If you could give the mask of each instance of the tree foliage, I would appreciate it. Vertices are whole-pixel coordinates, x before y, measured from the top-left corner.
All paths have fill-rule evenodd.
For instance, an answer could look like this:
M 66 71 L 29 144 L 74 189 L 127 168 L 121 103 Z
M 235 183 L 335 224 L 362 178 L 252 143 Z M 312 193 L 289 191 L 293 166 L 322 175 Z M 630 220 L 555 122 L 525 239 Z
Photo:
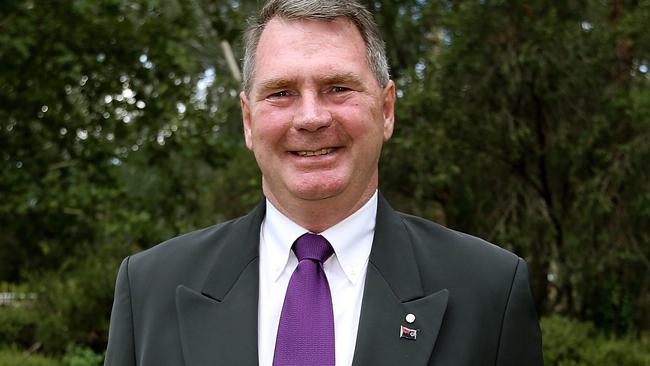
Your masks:
M 384 149 L 380 171 L 381 189 L 395 207 L 486 238 L 516 252 L 530 263 L 533 288 L 540 314 L 558 313 L 591 321 L 605 331 L 624 333 L 650 330 L 650 185 L 646 162 L 650 157 L 650 32 L 650 0 L 578 1 L 366 1 L 383 30 L 398 94 L 396 132 Z M 240 36 L 247 16 L 258 4 L 249 1 L 179 0 L 128 0 L 47 2 L 29 1 L 0 2 L 0 282 L 25 283 L 40 296 L 34 309 L 44 321 L 21 333 L 44 342 L 43 349 L 61 353 L 72 343 L 103 349 L 115 271 L 120 258 L 178 234 L 240 215 L 252 207 L 261 197 L 259 174 L 251 154 L 243 146 L 238 98 L 239 84 L 227 64 L 221 41 L 227 41 L 241 60 Z
M 229 74 L 220 53 L 217 33 L 203 30 L 207 16 L 196 4 L 178 2 L 75 1 L 71 2 L 6 2 L 3 6 L 0 79 L 2 178 L 0 185 L 4 198 L 0 210 L 2 277 L 10 281 L 21 280 L 23 272 L 58 268 L 64 259 L 119 240 L 127 253 L 130 245 L 147 246 L 170 235 L 221 218 L 222 210 L 216 209 L 204 197 L 211 192 L 216 169 L 224 169 L 241 146 L 236 101 L 237 84 Z
M 431 30 L 435 36 L 419 57 L 412 75 L 401 73 L 404 96 L 399 102 L 408 110 L 399 109 L 397 147 L 389 148 L 391 165 L 385 166 L 383 183 L 389 181 L 388 191 L 403 208 L 419 207 L 420 212 L 458 229 L 483 236 L 527 258 L 532 268 L 533 288 L 541 313 L 558 312 L 595 321 L 598 325 L 617 332 L 639 329 L 640 321 L 647 330 L 650 248 L 646 227 L 650 225 L 648 213 L 649 175 L 644 166 L 648 159 L 650 124 L 648 84 L 648 44 L 642 20 L 650 17 L 648 2 L 463 1 L 429 4 L 440 17 Z

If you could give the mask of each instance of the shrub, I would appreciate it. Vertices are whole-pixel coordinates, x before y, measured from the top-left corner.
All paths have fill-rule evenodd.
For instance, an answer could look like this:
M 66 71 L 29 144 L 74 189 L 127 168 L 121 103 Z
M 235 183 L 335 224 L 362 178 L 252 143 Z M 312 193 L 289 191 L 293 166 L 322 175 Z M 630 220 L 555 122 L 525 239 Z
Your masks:
M 542 319 L 541 324 L 543 336 L 543 348 L 545 365 L 550 366 L 650 366 L 650 350 L 639 341 L 628 337 L 620 339 L 611 338 L 600 332 L 590 323 L 575 320 L 559 316 L 552 316 Z
M 92 349 L 78 345 L 69 345 L 66 353 L 63 358 L 63 362 L 64 366 L 98 366 L 102 363 L 103 359 L 103 355 L 95 353 Z
M 53 359 L 40 355 L 32 354 L 12 348 L 5 349 L 0 349 L 0 366 L 18 366 L 16 365 L 25 366 L 62 366 L 58 360 Z
M 642 345 L 641 343 L 631 339 L 610 339 L 600 338 L 584 355 L 584 365 L 605 365 L 636 366 L 650 366 L 650 350 Z
M 6 306 L 0 306 L 0 347 L 17 345 L 27 347 L 34 343 L 34 330 L 36 326 L 36 318 L 33 313 L 32 309 L 26 306 L 18 306 L 8 305 Z
M 97 350 L 101 350 L 105 348 L 108 331 L 108 323 L 112 302 L 115 274 L 119 263 L 118 259 L 108 258 L 102 253 L 84 258 L 74 258 L 69 268 L 50 273 L 43 274 L 33 281 L 38 298 L 34 308 L 39 318 L 36 328 L 36 340 L 42 343 L 44 352 L 59 354 L 64 354 L 69 344 L 82 344 Z

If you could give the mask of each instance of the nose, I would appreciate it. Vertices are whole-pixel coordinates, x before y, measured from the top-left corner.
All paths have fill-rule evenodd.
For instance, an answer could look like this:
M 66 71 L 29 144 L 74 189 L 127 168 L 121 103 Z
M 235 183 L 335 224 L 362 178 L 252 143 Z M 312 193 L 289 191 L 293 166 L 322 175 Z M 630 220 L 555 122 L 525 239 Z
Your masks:
M 330 126 L 332 122 L 332 116 L 324 102 L 318 93 L 304 93 L 301 96 L 293 117 L 293 124 L 295 129 L 313 132 L 317 131 L 320 129 Z

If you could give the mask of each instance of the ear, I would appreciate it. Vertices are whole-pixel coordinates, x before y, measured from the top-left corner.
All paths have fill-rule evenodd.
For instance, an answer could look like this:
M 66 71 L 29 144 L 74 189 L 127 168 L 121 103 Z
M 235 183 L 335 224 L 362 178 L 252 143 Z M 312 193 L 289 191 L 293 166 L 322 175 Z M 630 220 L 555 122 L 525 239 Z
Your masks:
M 253 145 L 251 126 L 251 117 L 250 102 L 245 92 L 243 91 L 239 94 L 240 100 L 240 105 L 242 113 L 243 128 L 244 132 L 245 142 L 248 149 L 252 151 Z
M 383 106 L 384 128 L 384 142 L 390 139 L 392 135 L 394 127 L 394 110 L 396 98 L 396 91 L 394 82 L 390 79 L 383 91 Z

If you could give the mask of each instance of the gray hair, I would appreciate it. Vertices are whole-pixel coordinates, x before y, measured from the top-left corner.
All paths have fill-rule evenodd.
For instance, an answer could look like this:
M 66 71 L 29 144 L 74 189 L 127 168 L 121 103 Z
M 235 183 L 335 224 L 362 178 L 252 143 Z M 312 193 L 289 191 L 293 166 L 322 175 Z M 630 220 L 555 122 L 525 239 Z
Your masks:
M 251 92 L 255 65 L 255 56 L 258 44 L 264 29 L 271 19 L 278 17 L 288 20 L 315 20 L 330 21 L 341 17 L 349 19 L 358 29 L 365 43 L 368 64 L 382 88 L 386 86 L 389 80 L 389 68 L 386 56 L 384 42 L 370 12 L 363 6 L 356 1 L 318 0 L 269 0 L 263 7 L 257 17 L 250 20 L 250 24 L 244 36 L 243 87 L 247 95 Z

